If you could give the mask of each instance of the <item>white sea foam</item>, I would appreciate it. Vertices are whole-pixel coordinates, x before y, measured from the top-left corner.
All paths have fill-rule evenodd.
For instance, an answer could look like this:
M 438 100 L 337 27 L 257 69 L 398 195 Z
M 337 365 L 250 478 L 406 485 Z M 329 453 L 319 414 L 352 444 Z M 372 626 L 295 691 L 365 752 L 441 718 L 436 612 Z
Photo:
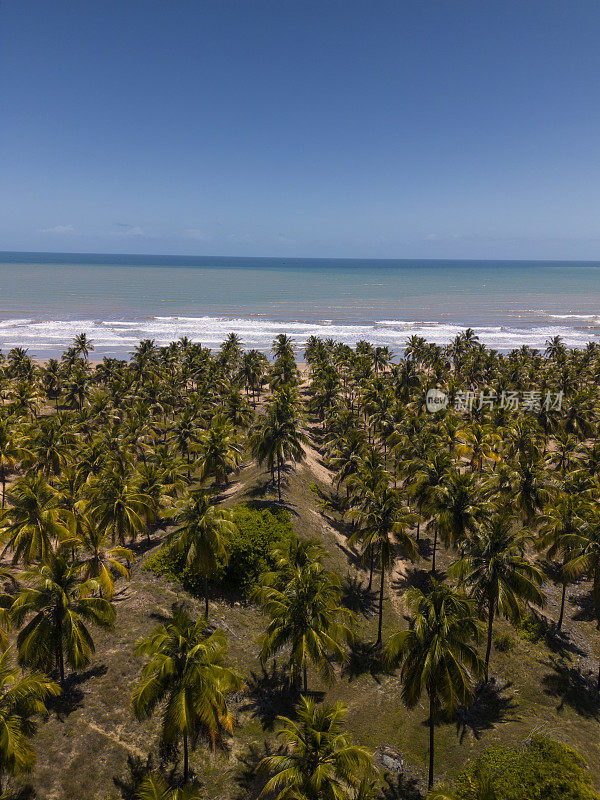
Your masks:
M 91 319 L 69 320 L 46 320 L 16 319 L 0 321 L 0 346 L 5 351 L 16 346 L 28 347 L 33 355 L 47 356 L 57 354 L 67 346 L 76 335 L 84 331 L 95 344 L 95 356 L 128 354 L 141 339 L 154 339 L 157 345 L 165 345 L 184 336 L 207 347 L 217 348 L 231 331 L 240 336 L 246 347 L 268 351 L 275 336 L 280 333 L 291 335 L 300 346 L 312 335 L 344 342 L 353 346 L 360 340 L 364 339 L 378 345 L 387 345 L 397 352 L 403 348 L 409 336 L 416 335 L 439 344 L 448 343 L 467 326 L 455 323 L 435 321 L 380 320 L 371 323 L 355 324 L 328 321 L 279 321 L 262 318 L 192 317 L 163 316 L 159 317 L 106 320 Z M 569 346 L 581 347 L 591 340 L 600 340 L 600 333 L 567 324 L 549 323 L 530 327 L 510 326 L 472 326 L 482 342 L 491 347 L 501 350 L 509 350 L 524 344 L 537 348 L 543 348 L 547 339 L 559 334 Z

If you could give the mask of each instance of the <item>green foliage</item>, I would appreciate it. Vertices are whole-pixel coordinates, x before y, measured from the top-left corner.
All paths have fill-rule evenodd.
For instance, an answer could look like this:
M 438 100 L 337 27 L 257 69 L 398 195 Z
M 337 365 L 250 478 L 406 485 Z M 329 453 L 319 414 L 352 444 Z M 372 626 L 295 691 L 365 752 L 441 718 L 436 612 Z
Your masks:
M 542 639 L 544 635 L 543 625 L 539 619 L 534 615 L 530 615 L 519 620 L 515 627 L 516 631 L 520 638 L 533 643 L 536 643 Z
M 224 590 L 246 594 L 257 582 L 261 574 L 274 568 L 275 562 L 272 553 L 274 549 L 282 547 L 295 535 L 288 510 L 280 508 L 274 509 L 256 508 L 245 503 L 233 507 L 233 520 L 237 529 L 228 540 L 227 547 L 229 559 L 226 565 L 220 560 L 214 578 Z M 204 590 L 202 577 L 194 572 L 194 568 L 185 565 L 185 553 L 176 554 L 172 545 L 166 545 L 146 561 L 144 569 L 180 581 L 185 589 L 194 595 L 202 596 Z
M 494 639 L 494 646 L 497 651 L 501 652 L 505 652 L 509 651 L 513 648 L 515 643 L 513 637 L 507 633 L 497 635 Z
M 591 780 L 585 761 L 576 751 L 564 744 L 542 735 L 535 735 L 520 748 L 496 747 L 489 749 L 473 762 L 459 775 L 453 795 L 457 800 L 477 800 L 479 788 L 482 782 L 491 786 L 496 800 L 600 800 L 600 796 L 591 788 Z

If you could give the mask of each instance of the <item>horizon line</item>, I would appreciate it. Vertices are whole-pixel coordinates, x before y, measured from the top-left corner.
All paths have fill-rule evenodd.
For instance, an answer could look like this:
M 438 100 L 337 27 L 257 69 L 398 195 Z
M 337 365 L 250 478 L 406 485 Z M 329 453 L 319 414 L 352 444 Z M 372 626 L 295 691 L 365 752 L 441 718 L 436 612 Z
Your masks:
M 0 255 L 24 255 L 73 256 L 117 256 L 138 258 L 211 259 L 253 260 L 296 261 L 371 261 L 387 262 L 408 261 L 435 262 L 444 261 L 462 263 L 483 263 L 516 262 L 555 264 L 600 264 L 600 257 L 596 259 L 515 258 L 463 258 L 441 257 L 437 258 L 427 257 L 361 257 L 353 256 L 349 257 L 339 256 L 275 256 L 267 255 L 251 256 L 219 254 L 186 254 L 164 253 L 139 253 L 99 251 L 2 250 Z

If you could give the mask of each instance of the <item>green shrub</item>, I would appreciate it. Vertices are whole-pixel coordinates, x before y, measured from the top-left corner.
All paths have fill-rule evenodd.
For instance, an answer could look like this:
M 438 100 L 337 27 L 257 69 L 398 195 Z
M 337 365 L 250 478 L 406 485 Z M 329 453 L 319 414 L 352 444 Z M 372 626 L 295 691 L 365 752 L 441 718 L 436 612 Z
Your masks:
M 470 764 L 458 777 L 455 788 L 455 797 L 459 800 L 478 800 L 481 795 L 482 786 L 490 787 L 496 800 L 600 800 L 600 796 L 591 788 L 591 779 L 584 760 L 576 751 L 564 744 L 541 735 L 534 735 L 521 747 L 498 747 L 490 748 Z
M 520 620 L 515 626 L 516 631 L 519 637 L 527 641 L 535 643 L 541 640 L 544 635 L 544 629 L 542 623 L 535 615 L 531 615 Z
M 506 652 L 510 650 L 514 647 L 514 639 L 509 633 L 499 634 L 500 635 L 495 636 L 494 641 L 494 646 L 497 651 L 502 652 Z
M 274 566 L 272 555 L 273 549 L 282 545 L 291 538 L 295 536 L 289 511 L 285 509 L 274 509 L 258 508 L 245 504 L 239 504 L 232 509 L 237 531 L 230 540 L 228 546 L 229 561 L 219 563 L 216 573 L 212 581 L 220 586 L 223 591 L 238 593 L 246 595 L 256 583 L 261 574 Z M 203 579 L 192 568 L 185 566 L 185 556 L 174 552 L 172 545 L 166 545 L 145 561 L 144 569 L 180 582 L 187 591 L 196 596 L 202 596 L 204 592 Z

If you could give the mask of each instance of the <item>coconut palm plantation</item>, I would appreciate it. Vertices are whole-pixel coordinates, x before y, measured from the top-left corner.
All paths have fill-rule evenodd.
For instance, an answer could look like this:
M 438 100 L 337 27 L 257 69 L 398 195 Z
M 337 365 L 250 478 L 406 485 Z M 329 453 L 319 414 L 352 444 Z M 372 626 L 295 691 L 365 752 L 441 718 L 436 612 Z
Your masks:
M 279 334 L 268 355 L 250 349 L 233 333 L 214 351 L 184 338 L 164 347 L 142 340 L 126 360 L 91 361 L 95 344 L 82 333 L 59 359 L 37 364 L 24 348 L 14 348 L 0 359 L 0 480 L 2 484 L 0 628 L 0 790 L 1 798 L 225 800 L 415 800 L 419 798 L 593 800 L 600 790 L 600 348 L 568 349 L 556 336 L 542 353 L 525 347 L 504 354 L 485 348 L 470 329 L 443 347 L 413 336 L 399 353 L 364 341 L 354 347 L 313 337 L 303 343 Z M 444 402 L 431 412 L 428 391 L 443 393 Z

